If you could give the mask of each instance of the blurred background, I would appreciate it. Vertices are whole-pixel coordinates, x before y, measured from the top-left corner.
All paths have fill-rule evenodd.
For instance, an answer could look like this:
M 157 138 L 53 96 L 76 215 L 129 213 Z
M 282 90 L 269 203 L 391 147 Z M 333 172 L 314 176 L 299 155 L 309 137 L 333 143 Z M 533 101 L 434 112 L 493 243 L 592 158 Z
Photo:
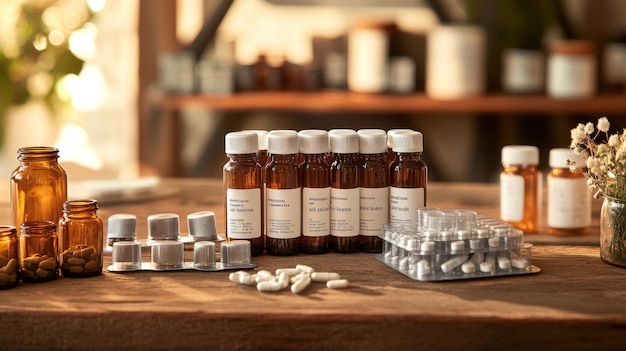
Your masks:
M 252 129 L 412 128 L 424 133 L 424 155 L 433 181 L 495 182 L 500 169 L 500 149 L 507 144 L 529 144 L 540 146 L 542 168 L 547 169 L 549 149 L 569 146 L 569 130 L 579 123 L 609 116 L 614 131 L 626 126 L 626 2 L 618 0 L 345 0 L 3 0 L 0 4 L 0 170 L 8 180 L 17 163 L 17 148 L 30 145 L 55 145 L 60 148 L 61 161 L 70 179 L 158 177 L 221 177 L 221 169 L 226 160 L 223 150 L 224 135 L 231 130 Z

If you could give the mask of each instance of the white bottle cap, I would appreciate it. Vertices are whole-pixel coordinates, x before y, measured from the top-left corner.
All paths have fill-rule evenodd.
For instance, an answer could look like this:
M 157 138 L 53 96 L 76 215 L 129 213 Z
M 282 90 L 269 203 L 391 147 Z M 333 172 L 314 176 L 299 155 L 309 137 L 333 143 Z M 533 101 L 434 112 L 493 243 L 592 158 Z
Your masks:
M 349 129 L 336 129 L 329 132 L 330 148 L 333 153 L 346 154 L 359 152 L 359 139 L 357 134 L 355 130 Z
M 217 231 L 216 226 L 215 215 L 213 211 L 201 211 L 188 214 L 187 219 L 189 232 L 189 236 L 197 240 L 217 240 Z
M 423 136 L 421 132 L 415 131 L 407 132 L 398 133 L 394 134 L 393 139 L 393 143 L 392 150 L 395 152 L 406 152 L 408 153 L 423 152 Z
M 150 215 L 147 217 L 148 222 L 148 237 L 152 240 L 177 240 L 179 236 L 180 231 L 178 214 L 172 213 L 163 213 Z
M 579 168 L 586 168 L 586 154 L 578 154 L 574 151 L 570 149 L 566 148 L 556 148 L 550 150 L 549 157 L 549 166 L 552 168 L 569 168 L 567 161 L 569 160 L 574 163 Z
M 255 132 L 245 131 L 241 131 L 237 132 L 231 132 L 225 135 L 225 154 L 246 154 L 257 153 L 258 149 L 258 137 Z
M 272 130 L 267 134 L 268 140 L 268 154 L 296 154 L 298 151 L 298 136 L 296 131 L 292 130 Z
M 329 152 L 329 147 L 328 132 L 324 130 L 318 130 L 310 129 L 298 132 L 299 146 L 299 151 L 304 154 L 320 154 Z
M 359 139 L 359 152 L 362 154 L 373 154 L 386 153 L 387 149 L 387 134 L 384 130 L 380 129 L 362 129 L 357 132 Z
M 536 146 L 520 145 L 510 145 L 502 147 L 501 159 L 502 164 L 526 165 L 538 165 L 539 161 L 539 150 Z
M 268 145 L 267 138 L 268 131 L 264 130 L 243 130 L 243 131 L 256 133 L 258 137 L 258 149 L 261 150 L 267 150 Z
M 409 129 L 392 129 L 387 132 L 387 146 L 388 148 L 392 148 L 393 144 L 393 137 L 395 134 L 408 132 L 412 132 L 415 130 Z
M 107 238 L 136 238 L 136 216 L 132 214 L 112 214 L 108 219 Z

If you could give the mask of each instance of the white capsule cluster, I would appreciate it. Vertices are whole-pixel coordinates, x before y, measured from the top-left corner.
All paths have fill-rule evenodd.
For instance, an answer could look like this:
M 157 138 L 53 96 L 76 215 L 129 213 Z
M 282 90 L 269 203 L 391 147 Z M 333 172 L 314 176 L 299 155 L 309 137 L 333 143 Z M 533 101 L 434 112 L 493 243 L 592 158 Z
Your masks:
M 382 255 L 378 258 L 383 262 L 413 279 L 428 281 L 472 278 L 530 273 L 534 272 L 530 257 L 531 244 L 524 244 L 523 232 L 502 221 L 484 216 L 479 216 L 473 211 L 460 210 L 444 211 L 434 208 L 423 208 L 418 211 L 418 221 L 414 223 L 391 224 L 385 225 Z
M 228 277 L 231 282 L 249 286 L 256 285 L 257 290 L 263 292 L 276 292 L 287 289 L 290 285 L 291 292 L 295 294 L 299 294 L 307 288 L 312 282 L 325 283 L 328 288 L 335 289 L 346 288 L 349 284 L 348 280 L 342 279 L 338 273 L 332 272 L 316 272 L 311 266 L 299 264 L 294 268 L 286 268 L 276 269 L 275 274 L 267 270 L 261 270 L 253 274 L 243 271 L 232 272 Z

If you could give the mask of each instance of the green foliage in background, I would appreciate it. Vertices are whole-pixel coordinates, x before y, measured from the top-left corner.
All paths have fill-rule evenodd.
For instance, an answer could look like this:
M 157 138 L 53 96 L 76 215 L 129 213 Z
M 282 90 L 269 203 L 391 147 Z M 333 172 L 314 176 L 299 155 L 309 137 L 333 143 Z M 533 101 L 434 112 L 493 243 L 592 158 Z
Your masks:
M 0 6 L 0 148 L 4 141 L 5 114 L 9 107 L 23 104 L 34 98 L 41 99 L 54 112 L 63 103 L 68 101 L 60 96 L 56 87 L 57 83 L 68 74 L 78 74 L 83 66 L 83 61 L 75 56 L 69 48 L 69 37 L 72 32 L 85 24 L 92 16 L 85 0 L 2 0 Z M 54 31 L 65 39 L 58 46 L 50 42 L 50 34 Z

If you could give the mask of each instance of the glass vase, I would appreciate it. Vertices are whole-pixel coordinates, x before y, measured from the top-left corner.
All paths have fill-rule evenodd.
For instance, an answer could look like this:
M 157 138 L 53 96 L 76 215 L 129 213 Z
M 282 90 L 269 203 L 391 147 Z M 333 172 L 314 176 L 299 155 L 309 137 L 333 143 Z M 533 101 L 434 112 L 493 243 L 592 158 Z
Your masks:
M 605 197 L 601 208 L 600 229 L 600 254 L 603 261 L 609 264 L 621 267 L 626 268 L 626 200 L 609 197 Z

